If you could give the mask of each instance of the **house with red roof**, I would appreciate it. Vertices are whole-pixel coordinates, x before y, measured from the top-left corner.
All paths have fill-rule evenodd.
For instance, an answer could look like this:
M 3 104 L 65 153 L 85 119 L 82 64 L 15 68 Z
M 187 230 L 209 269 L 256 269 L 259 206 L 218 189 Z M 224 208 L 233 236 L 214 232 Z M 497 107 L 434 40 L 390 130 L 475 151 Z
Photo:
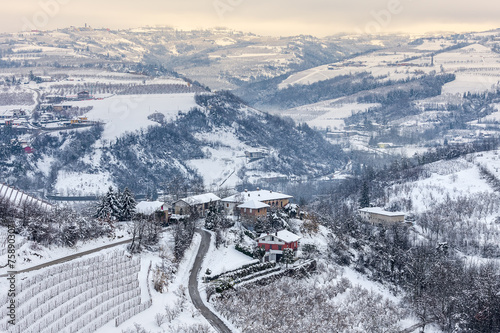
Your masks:
M 283 249 L 289 248 L 293 250 L 296 256 L 298 251 L 300 237 L 291 232 L 287 230 L 283 230 L 270 234 L 264 234 L 256 239 L 258 246 L 265 250 L 265 254 L 263 259 L 265 262 L 272 261 L 279 261 L 283 254 Z

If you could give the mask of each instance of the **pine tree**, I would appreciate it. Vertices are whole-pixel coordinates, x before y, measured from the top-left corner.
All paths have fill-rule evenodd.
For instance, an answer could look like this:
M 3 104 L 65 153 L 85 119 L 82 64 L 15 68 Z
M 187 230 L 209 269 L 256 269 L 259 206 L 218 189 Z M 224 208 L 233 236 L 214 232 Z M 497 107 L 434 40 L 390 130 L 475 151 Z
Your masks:
M 369 189 L 368 182 L 364 180 L 361 191 L 361 196 L 359 202 L 360 208 L 370 207 L 370 204 Z
M 106 197 L 107 203 L 111 211 L 111 216 L 117 218 L 118 218 L 120 214 L 120 203 L 112 187 L 110 186 L 106 195 Z
M 108 203 L 107 198 L 106 196 L 103 196 L 96 209 L 96 218 L 103 219 L 107 219 L 111 217 L 111 210 Z
M 107 193 L 102 199 L 100 203 L 97 208 L 96 217 L 103 219 L 109 219 L 118 217 L 120 212 L 119 207 L 120 206 L 112 187 L 110 186 Z
M 137 204 L 131 191 L 126 187 L 120 197 L 120 220 L 130 220 L 135 213 L 136 206 Z
M 292 263 L 293 263 L 295 255 L 293 250 L 289 248 L 285 248 L 283 251 L 282 258 L 282 262 L 286 264 L 286 268 L 288 268 L 288 265 Z

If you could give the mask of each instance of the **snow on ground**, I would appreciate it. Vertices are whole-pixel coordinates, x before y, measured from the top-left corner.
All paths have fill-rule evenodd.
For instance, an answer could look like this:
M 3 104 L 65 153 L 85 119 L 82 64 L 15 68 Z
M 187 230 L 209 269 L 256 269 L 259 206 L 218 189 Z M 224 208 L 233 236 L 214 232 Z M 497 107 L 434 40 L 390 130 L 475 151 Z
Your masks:
M 419 53 L 407 51 L 403 52 L 375 52 L 357 57 L 345 62 L 340 62 L 329 65 L 324 65 L 305 70 L 291 75 L 277 86 L 281 89 L 286 88 L 291 85 L 300 84 L 311 84 L 316 82 L 330 79 L 344 75 L 349 75 L 364 72 L 370 73 L 374 76 L 389 75 L 389 79 L 397 80 L 413 75 L 409 72 L 403 71 L 402 68 L 395 66 L 388 66 L 389 63 L 399 62 L 407 58 L 417 56 L 423 56 Z M 429 71 L 429 69 L 423 68 L 418 68 L 422 70 Z
M 148 116 L 154 113 L 160 113 L 164 115 L 166 120 L 175 119 L 179 111 L 183 112 L 187 112 L 192 108 L 197 106 L 194 99 L 194 93 L 182 93 L 178 94 L 163 94 L 141 95 L 118 95 L 101 100 L 93 100 L 74 102 L 73 105 L 78 107 L 93 106 L 93 109 L 86 114 L 89 120 L 94 121 L 101 121 L 105 123 L 103 137 L 106 140 L 113 140 L 127 132 L 132 132 L 158 123 L 148 119 Z
M 118 327 L 115 327 L 113 320 L 96 331 L 96 333 L 120 333 L 124 330 L 132 328 L 135 332 L 134 323 L 140 324 L 146 331 L 157 332 L 174 332 L 178 331 L 183 327 L 198 324 L 210 326 L 206 320 L 191 303 L 188 292 L 188 283 L 191 268 L 194 262 L 201 238 L 198 234 L 194 235 L 193 242 L 185 254 L 184 258 L 179 265 L 177 273 L 164 293 L 160 293 L 154 290 L 151 281 L 151 275 L 148 282 L 142 273 L 146 271 L 151 261 L 153 269 L 161 261 L 157 254 L 151 253 L 145 253 L 141 254 L 141 262 L 142 266 L 141 273 L 141 290 L 147 290 L 147 283 L 149 283 L 151 289 L 153 304 L 150 308 L 142 312 L 126 321 Z M 167 321 L 159 327 L 155 319 L 156 314 L 160 313 L 164 315 L 166 307 L 174 309 L 179 307 L 184 297 L 183 306 L 184 310 L 170 323 Z M 171 233 L 163 233 L 162 243 L 167 249 L 173 242 Z M 212 328 L 209 333 L 216 333 Z M 181 296 L 183 291 L 185 296 Z
M 349 117 L 354 114 L 365 111 L 370 108 L 380 106 L 376 103 L 346 103 L 346 104 L 339 102 L 339 99 L 334 99 L 332 100 L 324 101 L 313 104 L 302 106 L 277 113 L 281 116 L 291 117 L 296 123 L 306 123 L 312 127 L 322 129 L 341 130 L 345 127 L 344 119 Z
M 240 180 L 236 173 L 245 165 L 246 159 L 244 151 L 250 148 L 241 142 L 234 134 L 234 129 L 223 129 L 208 133 L 198 133 L 194 136 L 202 142 L 206 142 L 206 147 L 202 149 L 205 151 L 207 157 L 203 159 L 189 160 L 187 164 L 198 171 L 203 177 L 205 186 L 216 190 L 221 187 L 234 187 Z
M 437 51 L 450 46 L 455 45 L 455 42 L 450 40 L 442 39 L 425 39 L 423 43 L 423 44 L 417 46 L 414 48 L 420 50 L 425 51 Z
M 207 269 L 211 269 L 212 275 L 216 275 L 228 271 L 236 269 L 242 266 L 256 261 L 256 260 L 236 250 L 233 242 L 235 238 L 233 233 L 233 237 L 228 237 L 229 241 L 229 244 L 220 246 L 218 250 L 215 246 L 215 234 L 212 233 L 212 241 L 202 266 L 200 273 L 200 275 L 204 275 Z
M 72 172 L 60 170 L 58 174 L 56 183 L 54 186 L 55 190 L 61 195 L 73 196 L 78 195 L 101 195 L 107 192 L 109 186 L 113 186 L 114 184 L 111 179 L 111 174 L 107 172 L 103 172 L 92 174 Z
M 18 258 L 16 263 L 15 270 L 21 270 L 71 255 L 90 250 L 99 247 L 123 241 L 130 238 L 127 231 L 127 227 L 123 226 L 115 229 L 115 238 L 101 238 L 84 242 L 79 241 L 73 248 L 66 247 L 54 246 L 41 246 L 30 241 L 26 241 L 23 237 L 16 235 L 16 243 L 20 243 L 25 244 L 15 251 Z M 7 267 L 3 267 L 7 261 L 6 255 L 0 257 L 0 274 L 4 274 L 8 271 Z M 1 283 L 5 281 L 0 278 L 0 288 L 2 287 Z
M 443 94 L 458 94 L 462 95 L 467 92 L 476 93 L 490 91 L 495 88 L 500 84 L 500 71 L 494 75 L 490 75 L 486 73 L 484 75 L 476 74 L 466 74 L 458 73 L 455 80 L 444 85 L 442 91 Z
M 497 111 L 483 118 L 483 120 L 490 121 L 500 121 L 500 104 L 496 103 L 498 104 L 492 104 L 492 105 Z
M 491 187 L 481 175 L 476 162 L 485 166 L 498 177 L 500 177 L 500 160 L 498 157 L 498 151 L 492 151 L 478 154 L 473 154 L 453 160 L 436 162 L 424 166 L 424 169 L 429 173 L 429 177 L 414 182 L 395 185 L 388 189 L 389 198 L 389 202 L 402 197 L 412 200 L 413 211 L 417 213 L 421 213 L 427 210 L 434 205 L 438 205 L 448 198 L 454 199 L 460 197 L 470 197 L 471 195 L 494 191 Z

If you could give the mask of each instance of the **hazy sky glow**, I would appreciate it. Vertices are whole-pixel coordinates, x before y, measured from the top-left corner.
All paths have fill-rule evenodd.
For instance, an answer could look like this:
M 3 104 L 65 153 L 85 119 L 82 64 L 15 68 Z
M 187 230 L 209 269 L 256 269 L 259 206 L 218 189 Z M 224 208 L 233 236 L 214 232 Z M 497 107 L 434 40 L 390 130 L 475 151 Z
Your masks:
M 254 32 L 263 35 L 288 35 L 307 34 L 322 36 L 343 32 L 363 32 L 367 33 L 390 32 L 468 31 L 486 30 L 500 27 L 500 2 L 488 0 L 465 1 L 461 0 L 352 0 L 192 0 L 187 1 L 157 0 L 130 1 L 124 0 L 24 0 L 3 2 L 0 14 L 0 31 L 7 32 L 36 29 L 42 30 L 73 26 L 82 26 L 86 23 L 94 27 L 125 28 L 149 25 L 167 25 L 182 29 L 203 28 L 223 26 L 238 30 Z

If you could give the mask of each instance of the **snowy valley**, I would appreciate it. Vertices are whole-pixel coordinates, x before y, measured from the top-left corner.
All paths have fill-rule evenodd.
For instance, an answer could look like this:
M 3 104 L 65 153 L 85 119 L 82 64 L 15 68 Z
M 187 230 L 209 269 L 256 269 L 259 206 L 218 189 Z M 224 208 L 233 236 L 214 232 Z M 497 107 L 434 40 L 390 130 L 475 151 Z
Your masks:
M 0 281 L 0 291 L 15 287 L 14 326 L 7 311 L 0 312 L 0 330 L 8 332 L 197 333 L 228 332 L 258 333 L 268 331 L 372 333 L 500 332 L 500 109 L 500 31 L 417 35 L 359 35 L 268 37 L 222 29 L 184 31 L 165 27 L 114 30 L 85 27 L 0 35 Z M 6 310 L 12 297 L 1 293 L 0 304 Z

